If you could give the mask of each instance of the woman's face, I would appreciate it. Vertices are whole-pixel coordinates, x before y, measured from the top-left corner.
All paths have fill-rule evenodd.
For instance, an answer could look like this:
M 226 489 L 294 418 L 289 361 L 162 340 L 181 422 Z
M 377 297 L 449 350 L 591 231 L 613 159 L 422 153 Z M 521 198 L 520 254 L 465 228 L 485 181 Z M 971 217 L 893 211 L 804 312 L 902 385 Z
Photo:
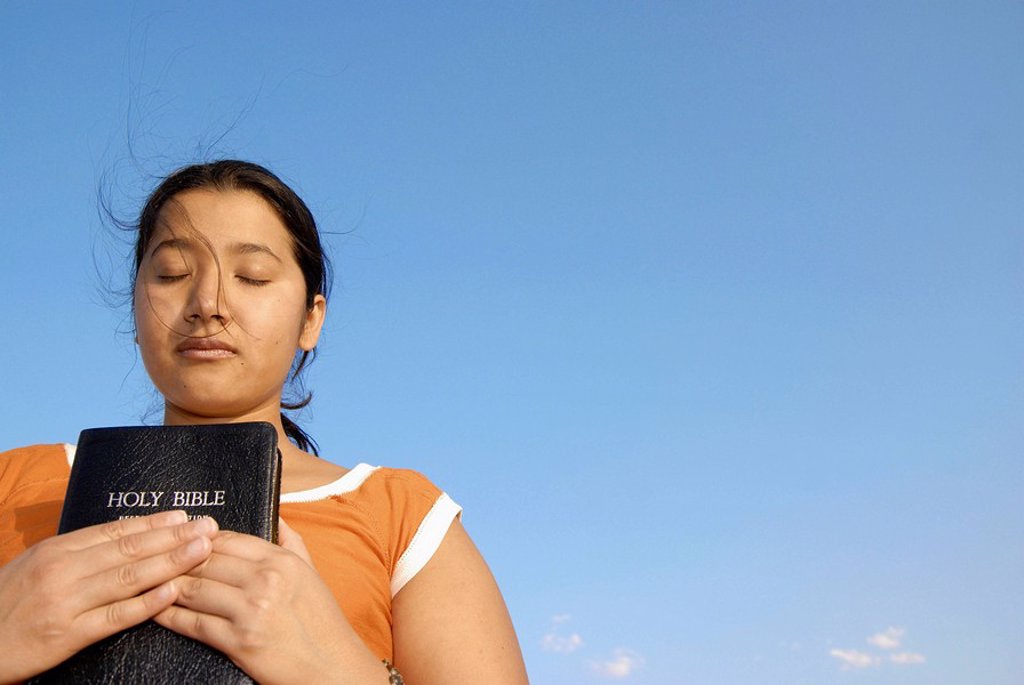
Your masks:
M 247 191 L 199 189 L 179 193 L 164 205 L 137 274 L 134 302 L 137 337 L 146 371 L 165 398 L 167 418 L 264 418 L 278 415 L 282 390 L 298 350 L 311 350 L 317 343 L 327 304 L 321 294 L 307 311 L 305 280 L 294 255 L 292 238 L 276 212 L 258 195 Z

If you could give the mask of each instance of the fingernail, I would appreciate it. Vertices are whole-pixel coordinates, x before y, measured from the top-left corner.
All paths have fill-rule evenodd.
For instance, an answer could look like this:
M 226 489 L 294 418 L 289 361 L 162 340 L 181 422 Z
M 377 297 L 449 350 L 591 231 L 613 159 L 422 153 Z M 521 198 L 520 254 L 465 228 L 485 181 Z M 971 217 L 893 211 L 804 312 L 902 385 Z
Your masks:
M 165 519 L 168 525 L 178 525 L 187 522 L 188 517 L 185 511 L 181 510 L 176 510 L 174 511 L 164 512 Z
M 189 543 L 186 548 L 186 554 L 190 556 L 198 556 L 205 553 L 208 542 L 208 539 L 204 537 L 198 537 Z
M 211 517 L 201 517 L 203 518 L 196 519 L 194 523 L 194 531 L 201 535 L 208 535 L 216 532 L 218 527 L 216 521 Z

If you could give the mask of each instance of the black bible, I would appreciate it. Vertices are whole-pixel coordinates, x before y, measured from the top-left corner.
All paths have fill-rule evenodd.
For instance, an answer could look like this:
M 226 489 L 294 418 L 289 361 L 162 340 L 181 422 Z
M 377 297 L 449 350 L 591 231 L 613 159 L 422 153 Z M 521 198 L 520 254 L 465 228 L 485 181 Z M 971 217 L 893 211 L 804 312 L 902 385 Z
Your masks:
M 184 509 L 190 517 L 212 516 L 222 529 L 251 534 L 276 543 L 281 469 L 276 430 L 267 422 L 230 424 L 86 429 L 81 433 L 71 471 L 59 526 L 60 534 L 125 517 L 145 515 L 167 510 Z M 61 664 L 29 681 L 33 683 L 152 684 L 250 683 L 254 682 L 221 652 L 148 621 L 85 648 Z

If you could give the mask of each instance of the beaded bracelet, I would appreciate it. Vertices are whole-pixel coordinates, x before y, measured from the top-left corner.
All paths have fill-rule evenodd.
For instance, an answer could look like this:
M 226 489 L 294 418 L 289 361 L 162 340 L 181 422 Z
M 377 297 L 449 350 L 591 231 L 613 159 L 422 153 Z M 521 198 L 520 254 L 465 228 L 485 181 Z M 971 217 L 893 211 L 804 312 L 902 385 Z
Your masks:
M 388 671 L 389 677 L 389 685 L 404 685 L 404 680 L 400 673 L 388 659 L 384 659 L 383 662 Z

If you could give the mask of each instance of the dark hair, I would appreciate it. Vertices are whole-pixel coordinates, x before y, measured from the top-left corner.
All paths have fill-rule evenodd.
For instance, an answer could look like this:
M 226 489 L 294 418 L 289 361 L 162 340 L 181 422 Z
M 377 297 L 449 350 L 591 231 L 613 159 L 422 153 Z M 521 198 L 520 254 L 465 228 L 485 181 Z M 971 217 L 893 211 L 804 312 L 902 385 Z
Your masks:
M 163 180 L 149 196 L 139 216 L 131 282 L 133 294 L 137 274 L 156 228 L 159 215 L 165 204 L 177 194 L 187 190 L 205 188 L 220 190 L 245 190 L 258 194 L 276 211 L 293 239 L 295 257 L 304 276 L 306 288 L 306 307 L 311 309 L 316 295 L 329 296 L 331 277 L 330 261 L 323 249 L 314 217 L 305 203 L 288 185 L 267 169 L 254 163 L 234 160 L 222 160 L 186 166 L 173 172 Z M 282 411 L 281 418 L 286 435 L 302 449 L 319 454 L 316 441 Z M 298 381 L 299 374 L 315 356 L 315 351 L 299 354 L 291 372 L 292 381 Z M 312 401 L 312 393 L 308 392 L 297 402 L 280 402 L 283 410 L 296 410 L 307 406 Z

